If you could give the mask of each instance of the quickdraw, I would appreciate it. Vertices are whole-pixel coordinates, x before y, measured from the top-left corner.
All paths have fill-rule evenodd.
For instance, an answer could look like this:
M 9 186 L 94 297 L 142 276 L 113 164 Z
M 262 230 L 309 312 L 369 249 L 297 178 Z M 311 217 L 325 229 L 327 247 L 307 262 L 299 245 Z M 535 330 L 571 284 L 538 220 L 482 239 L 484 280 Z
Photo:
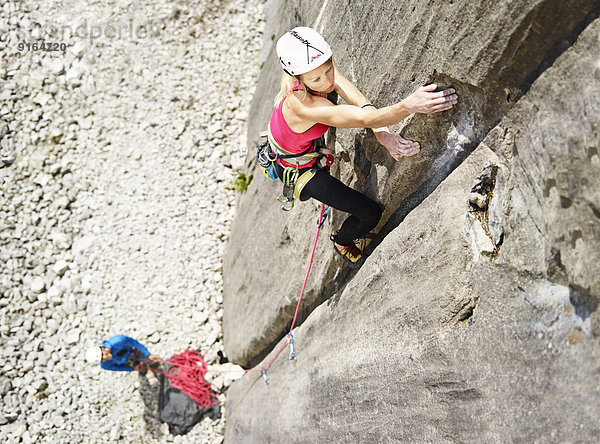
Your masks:
M 294 206 L 294 192 L 297 179 L 298 179 L 299 173 L 298 167 L 286 167 L 283 171 L 283 175 L 282 179 L 283 183 L 283 190 L 281 195 L 276 199 L 283 204 L 281 208 L 285 211 L 290 211 Z

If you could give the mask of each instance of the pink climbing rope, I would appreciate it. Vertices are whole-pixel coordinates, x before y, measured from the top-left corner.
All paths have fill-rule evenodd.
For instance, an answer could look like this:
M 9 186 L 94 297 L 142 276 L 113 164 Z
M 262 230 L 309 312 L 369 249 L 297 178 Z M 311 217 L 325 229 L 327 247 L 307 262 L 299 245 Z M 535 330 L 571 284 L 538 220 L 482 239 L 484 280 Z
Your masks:
M 311 255 L 307 272 L 304 281 L 292 323 L 291 325 L 290 332 L 291 333 L 295 325 L 300 306 L 305 289 L 309 275 L 312 265 L 318 240 L 321 227 L 324 221 L 323 217 L 325 206 L 325 204 L 322 204 L 319 219 L 317 231 L 314 242 Z
M 319 219 L 317 225 L 317 230 L 310 258 L 309 264 L 302 288 L 296 308 L 293 320 L 288 335 L 287 333 L 288 341 L 283 344 L 282 345 L 271 359 L 265 365 L 258 369 L 250 369 L 244 371 L 246 372 L 257 371 L 262 373 L 265 380 L 268 384 L 268 379 L 265 372 L 289 343 L 297 318 L 297 317 L 308 279 L 313 262 L 315 253 L 320 231 L 326 217 L 325 208 L 325 204 L 322 204 Z
M 149 367 L 152 371 L 166 375 L 171 385 L 181 390 L 194 400 L 199 407 L 209 407 L 218 404 L 218 398 L 211 391 L 210 385 L 204 378 L 207 371 L 219 373 L 234 372 L 219 370 L 208 370 L 202 355 L 192 350 L 186 350 L 185 352 L 172 356 L 170 361 L 158 361 L 170 365 L 166 373 Z M 292 332 L 294 328 L 314 258 L 320 231 L 329 210 L 325 211 L 325 204 L 322 204 L 319 219 L 317 223 L 317 230 L 311 254 L 309 264 L 290 329 L 287 335 L 288 339 L 278 350 L 272 358 L 263 367 L 252 369 L 244 369 L 243 373 L 260 372 L 268 384 L 266 371 L 287 345 L 293 342 Z

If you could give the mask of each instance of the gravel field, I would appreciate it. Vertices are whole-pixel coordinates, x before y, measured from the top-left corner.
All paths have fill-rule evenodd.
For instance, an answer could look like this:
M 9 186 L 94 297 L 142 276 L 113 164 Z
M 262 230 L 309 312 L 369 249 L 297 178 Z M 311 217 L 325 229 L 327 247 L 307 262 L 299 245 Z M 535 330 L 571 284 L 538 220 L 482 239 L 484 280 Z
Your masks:
M 246 155 L 246 118 L 259 70 L 259 55 L 264 24 L 264 0 L 167 1 L 0 0 L 0 95 L 0 318 L 0 441 L 70 443 L 140 442 L 219 443 L 223 440 L 226 410 L 218 421 L 205 418 L 187 435 L 174 437 L 155 419 L 155 406 L 143 394 L 157 387 L 155 375 L 103 371 L 84 362 L 84 350 L 119 332 L 134 337 L 163 359 L 187 348 L 201 349 L 209 364 L 217 361 L 217 351 L 222 350 L 222 256 L 234 210 L 236 194 L 228 187 Z M 66 43 L 66 51 L 33 50 L 32 43 Z M 229 381 L 217 375 L 212 381 L 224 402 Z

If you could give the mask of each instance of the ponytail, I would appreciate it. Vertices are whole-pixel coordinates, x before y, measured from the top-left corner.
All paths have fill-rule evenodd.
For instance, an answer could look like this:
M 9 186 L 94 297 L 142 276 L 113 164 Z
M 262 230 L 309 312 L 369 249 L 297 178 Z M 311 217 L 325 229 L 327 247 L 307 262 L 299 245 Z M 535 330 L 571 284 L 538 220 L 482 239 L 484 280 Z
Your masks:
M 291 76 L 284 72 L 282 75 L 280 86 L 280 90 L 276 96 L 274 100 L 274 107 L 278 108 L 282 100 L 290 94 L 297 81 L 300 85 L 306 96 L 306 88 L 298 76 Z

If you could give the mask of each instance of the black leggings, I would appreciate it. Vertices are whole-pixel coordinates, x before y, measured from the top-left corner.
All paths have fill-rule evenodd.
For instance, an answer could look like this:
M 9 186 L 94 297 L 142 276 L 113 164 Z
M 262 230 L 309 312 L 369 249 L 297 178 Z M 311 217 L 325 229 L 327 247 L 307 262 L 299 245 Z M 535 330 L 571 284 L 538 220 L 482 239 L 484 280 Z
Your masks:
M 349 245 L 354 240 L 364 236 L 372 230 L 379 222 L 382 212 L 379 204 L 361 193 L 349 187 L 330 175 L 328 169 L 319 169 L 312 179 L 306 184 L 301 193 L 301 200 L 306 200 L 311 197 L 338 210 L 350 213 L 349 217 L 345 220 L 335 238 L 335 242 L 343 246 Z M 282 167 L 276 163 L 279 177 L 281 177 Z M 310 169 L 300 169 L 300 174 Z

